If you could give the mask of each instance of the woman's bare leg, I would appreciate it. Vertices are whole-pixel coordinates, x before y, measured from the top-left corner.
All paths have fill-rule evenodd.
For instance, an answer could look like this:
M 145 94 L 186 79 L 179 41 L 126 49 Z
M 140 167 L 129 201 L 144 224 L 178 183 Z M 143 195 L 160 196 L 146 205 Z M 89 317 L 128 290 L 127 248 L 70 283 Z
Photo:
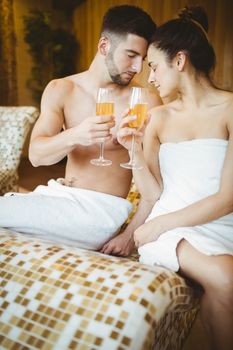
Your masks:
M 201 285 L 205 291 L 201 302 L 201 314 L 203 323 L 211 344 L 211 349 L 222 350 L 232 350 L 233 342 L 233 256 L 228 255 L 214 256 L 208 256 L 201 253 L 185 240 L 182 240 L 177 247 L 177 254 L 180 266 L 180 273 L 192 279 Z

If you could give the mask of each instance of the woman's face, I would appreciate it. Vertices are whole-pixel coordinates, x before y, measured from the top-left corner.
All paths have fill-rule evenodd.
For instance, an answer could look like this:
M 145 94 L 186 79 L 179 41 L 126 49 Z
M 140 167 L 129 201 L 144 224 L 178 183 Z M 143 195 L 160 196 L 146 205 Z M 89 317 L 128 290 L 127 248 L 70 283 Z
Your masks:
M 170 63 L 168 61 L 165 53 L 151 45 L 149 46 L 148 53 L 148 64 L 150 68 L 150 74 L 147 82 L 154 84 L 158 91 L 162 99 L 171 96 L 178 91 L 179 73 L 176 67 L 175 61 Z

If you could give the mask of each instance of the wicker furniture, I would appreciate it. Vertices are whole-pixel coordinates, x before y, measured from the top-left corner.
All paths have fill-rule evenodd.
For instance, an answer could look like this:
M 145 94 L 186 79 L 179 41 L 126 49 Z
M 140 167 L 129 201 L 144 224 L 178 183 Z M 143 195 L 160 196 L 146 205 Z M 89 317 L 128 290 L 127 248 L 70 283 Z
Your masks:
M 0 106 L 0 195 L 10 191 L 18 191 L 18 168 L 25 140 L 32 125 L 35 121 L 39 114 L 38 110 L 34 107 L 4 107 Z

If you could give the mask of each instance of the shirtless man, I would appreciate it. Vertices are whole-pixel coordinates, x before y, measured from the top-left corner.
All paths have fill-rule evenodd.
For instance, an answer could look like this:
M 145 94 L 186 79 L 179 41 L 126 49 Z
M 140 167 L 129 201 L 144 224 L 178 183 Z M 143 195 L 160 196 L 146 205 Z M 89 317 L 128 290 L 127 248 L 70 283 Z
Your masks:
M 67 162 L 64 180 L 58 182 L 53 180 L 49 182 L 47 186 L 39 186 L 31 194 L 8 196 L 0 198 L 0 226 L 16 229 L 21 232 L 32 233 L 91 249 L 99 249 L 107 242 L 111 241 L 111 245 L 107 244 L 101 251 L 111 254 L 127 255 L 133 248 L 133 239 L 123 234 L 111 240 L 117 230 L 126 219 L 131 209 L 131 205 L 125 199 L 129 190 L 132 176 L 131 172 L 120 167 L 119 164 L 128 160 L 128 151 L 116 142 L 116 130 L 123 112 L 127 107 L 134 75 L 140 72 L 147 50 L 150 39 L 156 28 L 155 24 L 147 13 L 137 7 L 125 5 L 114 7 L 107 12 L 103 20 L 97 53 L 87 71 L 64 78 L 51 81 L 45 89 L 41 103 L 41 114 L 33 130 L 29 150 L 29 158 L 34 166 L 49 165 L 59 162 L 67 155 Z M 95 109 L 97 90 L 101 87 L 113 88 L 115 105 L 115 117 L 100 117 L 95 115 Z M 105 157 L 112 160 L 112 166 L 98 167 L 90 164 L 90 160 L 97 157 L 99 153 L 99 141 L 105 137 Z M 150 94 L 148 103 L 150 107 L 160 104 L 160 100 L 156 95 Z

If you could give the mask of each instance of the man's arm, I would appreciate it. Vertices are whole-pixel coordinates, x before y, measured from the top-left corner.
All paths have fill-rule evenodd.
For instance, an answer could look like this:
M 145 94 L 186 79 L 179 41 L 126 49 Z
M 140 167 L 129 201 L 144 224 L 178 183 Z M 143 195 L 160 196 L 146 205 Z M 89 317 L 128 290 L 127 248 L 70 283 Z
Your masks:
M 134 237 L 134 232 L 138 227 L 144 223 L 150 212 L 153 205 L 150 203 L 146 202 L 142 199 L 141 199 L 138 206 L 137 210 L 132 219 L 124 231 L 112 239 L 108 242 L 104 244 L 100 251 L 101 253 L 120 256 L 129 256 L 135 248 Z
M 111 117 L 101 117 L 91 116 L 85 119 L 75 127 L 69 129 L 63 130 L 63 127 L 65 123 L 64 106 L 65 95 L 66 96 L 72 93 L 72 89 L 75 88 L 73 83 L 61 79 L 57 80 L 51 81 L 46 88 L 43 94 L 41 104 L 41 114 L 33 129 L 30 142 L 29 153 L 29 158 L 34 166 L 49 165 L 56 163 L 62 159 L 73 150 L 76 146 L 81 145 L 85 146 L 97 143 L 99 138 L 105 137 L 106 139 L 110 138 L 109 131 L 114 125 L 114 123 Z M 104 123 L 110 120 L 110 123 Z

